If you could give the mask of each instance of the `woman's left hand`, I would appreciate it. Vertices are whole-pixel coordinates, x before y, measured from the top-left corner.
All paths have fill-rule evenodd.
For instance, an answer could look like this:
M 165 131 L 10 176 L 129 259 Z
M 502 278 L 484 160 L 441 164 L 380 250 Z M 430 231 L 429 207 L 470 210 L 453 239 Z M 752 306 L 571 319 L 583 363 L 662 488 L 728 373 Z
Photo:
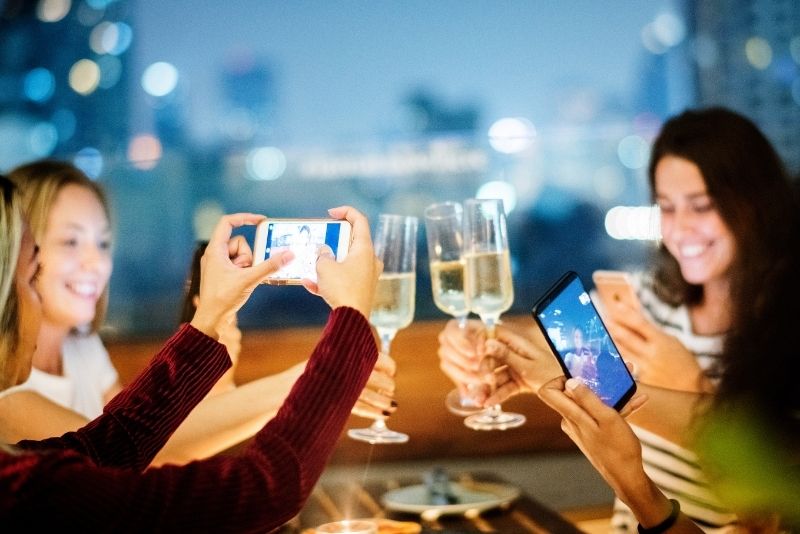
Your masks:
M 616 302 L 612 306 L 606 319 L 606 325 L 623 358 L 634 365 L 637 380 L 644 384 L 670 389 L 694 392 L 709 392 L 710 385 L 703 373 L 693 353 L 686 348 L 676 337 L 667 333 L 651 322 L 638 310 L 624 303 Z

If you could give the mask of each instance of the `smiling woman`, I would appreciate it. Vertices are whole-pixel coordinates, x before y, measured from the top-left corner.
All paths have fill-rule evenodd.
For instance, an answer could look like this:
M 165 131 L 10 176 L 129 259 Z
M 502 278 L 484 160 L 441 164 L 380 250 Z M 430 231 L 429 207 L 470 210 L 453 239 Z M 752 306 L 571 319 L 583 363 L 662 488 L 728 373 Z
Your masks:
M 20 167 L 10 177 L 20 186 L 34 238 L 41 247 L 41 268 L 38 285 L 42 297 L 43 318 L 28 386 L 33 389 L 41 389 L 49 399 L 64 406 L 70 406 L 83 417 L 94 418 L 102 412 L 102 406 L 120 390 L 119 378 L 95 332 L 104 319 L 108 296 L 108 283 L 112 269 L 109 211 L 104 192 L 73 165 L 45 160 Z

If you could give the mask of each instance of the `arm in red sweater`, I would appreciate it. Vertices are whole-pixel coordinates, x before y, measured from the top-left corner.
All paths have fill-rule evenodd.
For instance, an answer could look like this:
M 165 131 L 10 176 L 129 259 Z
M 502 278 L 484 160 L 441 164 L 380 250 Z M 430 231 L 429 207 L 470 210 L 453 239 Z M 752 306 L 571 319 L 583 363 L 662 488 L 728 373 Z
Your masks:
M 234 457 L 217 457 L 183 466 L 166 466 L 139 473 L 133 471 L 98 467 L 76 453 L 68 452 L 11 456 L 0 452 L 0 522 L 3 526 L 56 528 L 66 524 L 77 529 L 119 531 L 175 531 L 266 532 L 284 523 L 298 512 L 314 485 L 377 358 L 375 343 L 366 318 L 351 308 L 339 308 L 333 311 L 322 339 L 315 350 L 304 373 L 276 417 L 257 436 L 241 455 Z
M 20 448 L 40 450 L 73 450 L 91 458 L 95 464 L 144 470 L 155 455 L 198 402 L 202 400 L 221 376 L 231 365 L 225 346 L 185 324 L 170 338 L 144 371 L 106 406 L 102 415 L 79 430 L 59 437 L 38 441 L 24 441 L 17 444 Z

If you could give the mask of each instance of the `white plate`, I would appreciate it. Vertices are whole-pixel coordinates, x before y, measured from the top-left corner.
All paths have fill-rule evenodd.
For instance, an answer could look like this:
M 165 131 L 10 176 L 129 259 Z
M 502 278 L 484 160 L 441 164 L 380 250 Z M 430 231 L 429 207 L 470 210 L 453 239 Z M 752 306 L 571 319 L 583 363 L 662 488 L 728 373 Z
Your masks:
M 422 484 L 409 486 L 389 491 L 383 495 L 382 500 L 387 509 L 396 511 L 430 515 L 461 514 L 467 512 L 479 512 L 510 503 L 518 497 L 520 493 L 518 488 L 511 486 L 491 483 L 477 482 L 472 482 L 466 485 L 451 481 L 450 486 L 452 492 L 458 499 L 458 503 L 441 505 L 430 504 L 427 485 Z

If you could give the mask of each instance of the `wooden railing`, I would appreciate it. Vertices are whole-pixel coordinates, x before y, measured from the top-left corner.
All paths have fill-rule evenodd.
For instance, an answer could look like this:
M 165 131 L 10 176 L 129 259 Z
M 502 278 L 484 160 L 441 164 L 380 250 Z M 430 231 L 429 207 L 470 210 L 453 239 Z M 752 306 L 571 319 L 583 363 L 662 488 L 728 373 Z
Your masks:
M 392 355 L 397 362 L 396 391 L 397 411 L 388 421 L 389 427 L 409 434 L 411 438 L 407 444 L 375 446 L 372 452 L 373 461 L 447 458 L 541 451 L 571 450 L 575 447 L 560 429 L 560 418 L 532 395 L 519 396 L 506 402 L 504 408 L 525 414 L 528 420 L 525 425 L 517 429 L 500 432 L 476 432 L 464 426 L 461 418 L 450 414 L 444 406 L 444 397 L 454 386 L 439 368 L 437 335 L 446 323 L 442 321 L 417 321 L 397 334 L 392 346 Z M 239 384 L 279 371 L 308 358 L 321 332 L 321 326 L 245 332 L 242 341 L 242 352 L 236 375 Z M 107 343 L 110 354 L 124 384 L 128 383 L 146 364 L 159 348 L 163 340 L 133 342 L 116 340 Z M 363 462 L 369 451 L 369 445 L 351 440 L 343 434 L 331 461 L 341 463 Z M 530 317 L 507 317 L 504 322 L 517 329 L 533 328 Z M 348 426 L 366 426 L 370 421 L 352 416 Z

